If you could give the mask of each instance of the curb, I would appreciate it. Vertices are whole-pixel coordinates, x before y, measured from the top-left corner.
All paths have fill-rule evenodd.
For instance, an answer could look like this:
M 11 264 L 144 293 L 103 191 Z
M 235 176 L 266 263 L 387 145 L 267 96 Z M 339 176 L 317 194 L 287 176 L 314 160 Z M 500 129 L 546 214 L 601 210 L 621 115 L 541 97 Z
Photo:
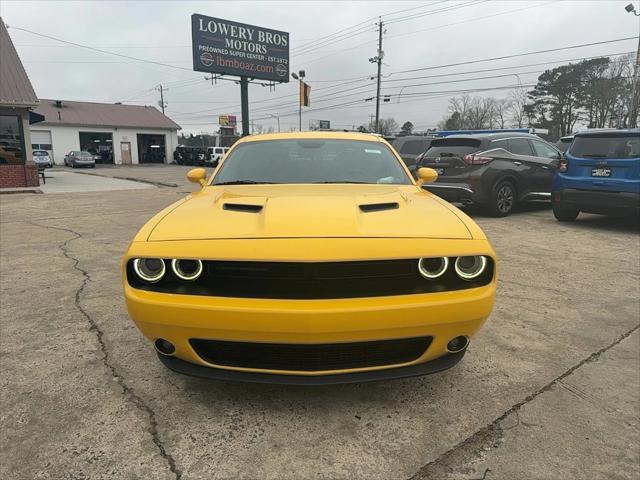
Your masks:
M 166 187 L 177 188 L 178 184 L 147 180 L 133 177 L 116 176 L 102 175 L 97 173 L 81 172 L 77 171 L 71 173 L 76 173 L 86 175 L 96 176 L 104 178 L 110 178 L 131 181 L 149 184 L 161 187 Z

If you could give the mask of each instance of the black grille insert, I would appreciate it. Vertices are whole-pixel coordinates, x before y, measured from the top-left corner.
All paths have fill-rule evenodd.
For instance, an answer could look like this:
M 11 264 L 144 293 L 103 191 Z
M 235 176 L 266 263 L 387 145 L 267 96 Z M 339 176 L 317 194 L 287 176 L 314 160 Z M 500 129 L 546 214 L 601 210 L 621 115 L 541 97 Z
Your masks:
M 339 370 L 401 364 L 416 360 L 426 351 L 431 342 L 432 337 L 418 337 L 402 339 L 348 343 L 316 344 L 290 344 L 258 343 L 195 339 L 190 340 L 191 345 L 199 356 L 208 363 L 224 366 L 277 370 L 306 371 Z
M 323 299 L 372 297 L 440 292 L 472 288 L 488 284 L 493 277 L 493 262 L 489 257 L 486 272 L 473 281 L 463 281 L 454 273 L 452 256 L 448 271 L 436 280 L 427 280 L 420 275 L 418 268 L 418 259 L 336 262 L 297 262 L 203 261 L 203 274 L 194 282 L 182 282 L 167 268 L 168 272 L 160 282 L 151 284 L 142 282 L 133 271 L 131 260 L 127 267 L 128 282 L 135 288 L 168 293 L 246 298 Z M 166 266 L 171 262 L 165 259 Z

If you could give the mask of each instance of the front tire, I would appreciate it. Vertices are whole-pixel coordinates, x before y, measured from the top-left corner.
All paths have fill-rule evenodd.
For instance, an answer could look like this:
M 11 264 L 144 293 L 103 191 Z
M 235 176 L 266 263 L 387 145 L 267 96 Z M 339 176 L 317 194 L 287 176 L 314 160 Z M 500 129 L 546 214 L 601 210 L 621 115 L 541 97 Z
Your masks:
M 555 203 L 552 204 L 553 213 L 555 217 L 558 221 L 565 222 L 571 222 L 575 221 L 578 216 L 580 212 L 578 209 L 573 208 L 563 207 Z
M 506 217 L 511 213 L 516 203 L 516 191 L 515 187 L 511 181 L 506 180 L 504 181 L 498 182 L 491 195 L 490 203 L 486 206 L 488 214 L 494 217 Z

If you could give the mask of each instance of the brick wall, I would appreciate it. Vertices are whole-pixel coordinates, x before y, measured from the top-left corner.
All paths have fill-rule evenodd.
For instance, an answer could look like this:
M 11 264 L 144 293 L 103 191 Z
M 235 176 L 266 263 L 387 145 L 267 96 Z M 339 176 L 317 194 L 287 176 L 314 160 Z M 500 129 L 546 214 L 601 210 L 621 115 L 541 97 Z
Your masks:
M 39 186 L 38 168 L 34 165 L 0 165 L 0 188 L 33 187 Z

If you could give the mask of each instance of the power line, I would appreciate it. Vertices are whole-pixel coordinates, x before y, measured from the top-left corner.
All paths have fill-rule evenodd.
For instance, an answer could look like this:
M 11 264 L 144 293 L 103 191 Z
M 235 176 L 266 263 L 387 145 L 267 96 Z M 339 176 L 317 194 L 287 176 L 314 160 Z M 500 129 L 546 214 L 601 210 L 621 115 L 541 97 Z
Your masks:
M 474 60 L 443 65 L 404 70 L 393 72 L 390 74 L 405 73 L 410 73 L 420 71 L 464 65 L 514 58 L 543 53 L 547 53 L 565 50 L 612 43 L 630 40 L 637 40 L 639 37 L 633 36 L 610 40 L 569 46 L 523 53 L 489 58 Z

